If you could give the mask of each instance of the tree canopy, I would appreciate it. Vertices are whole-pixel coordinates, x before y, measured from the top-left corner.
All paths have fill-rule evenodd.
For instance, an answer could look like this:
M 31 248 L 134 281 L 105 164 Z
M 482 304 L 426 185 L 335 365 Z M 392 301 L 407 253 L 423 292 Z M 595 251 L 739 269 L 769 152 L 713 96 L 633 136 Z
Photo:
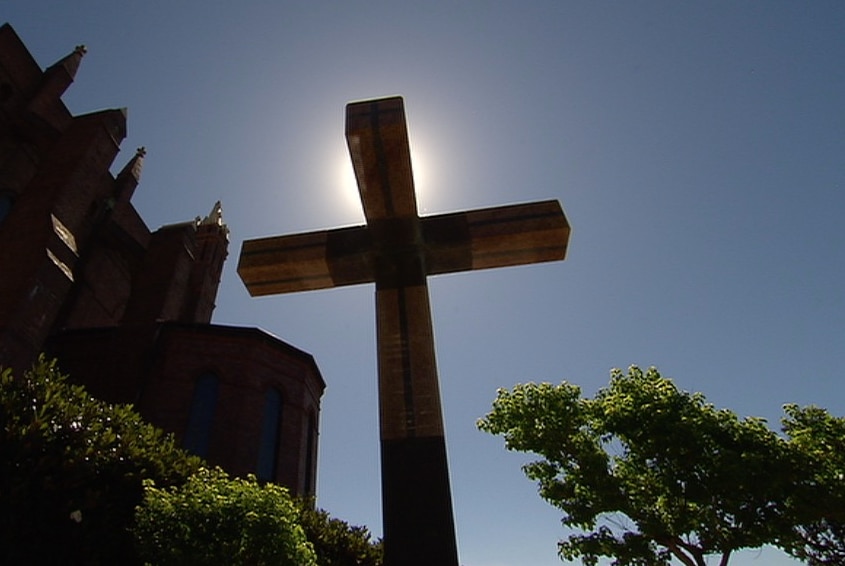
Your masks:
M 558 545 L 562 559 L 581 558 L 585 564 L 596 565 L 600 557 L 611 557 L 618 566 L 668 564 L 673 557 L 689 566 L 703 566 L 707 555 L 717 555 L 724 566 L 736 550 L 774 544 L 797 555 L 818 540 L 812 529 L 831 535 L 823 512 L 813 505 L 835 490 L 836 465 L 821 471 L 816 466 L 845 435 L 830 423 L 843 424 L 820 410 L 788 408 L 784 424 L 785 437 L 771 430 L 763 419 L 739 417 L 730 411 L 713 407 L 702 394 L 683 392 L 653 368 L 645 372 L 634 366 L 626 373 L 614 369 L 609 386 L 600 390 L 592 399 L 583 398 L 579 387 L 565 382 L 559 385 L 529 383 L 499 391 L 491 412 L 477 423 L 482 430 L 504 436 L 507 449 L 536 453 L 543 458 L 523 467 L 527 476 L 539 483 L 540 496 L 564 511 L 562 522 L 575 531 Z M 827 423 L 830 439 L 823 442 L 816 431 L 818 422 Z M 796 542 L 803 528 L 806 545 Z
M 8 369 L 0 371 L 0 517 L 0 564 L 18 564 L 133 563 L 132 539 L 126 530 L 143 495 L 142 481 L 149 477 L 162 486 L 178 484 L 199 468 L 201 461 L 179 449 L 171 436 L 145 422 L 130 406 L 108 404 L 92 398 L 83 387 L 69 383 L 54 362 L 41 358 L 30 371 L 16 379 Z
M 793 499 L 793 510 L 796 516 L 795 537 L 783 545 L 788 552 L 814 566 L 840 565 L 845 564 L 845 418 L 835 417 L 819 407 L 799 407 L 791 403 L 784 408 L 786 415 L 782 422 L 784 431 L 807 465 L 808 475 L 804 482 L 798 486 Z

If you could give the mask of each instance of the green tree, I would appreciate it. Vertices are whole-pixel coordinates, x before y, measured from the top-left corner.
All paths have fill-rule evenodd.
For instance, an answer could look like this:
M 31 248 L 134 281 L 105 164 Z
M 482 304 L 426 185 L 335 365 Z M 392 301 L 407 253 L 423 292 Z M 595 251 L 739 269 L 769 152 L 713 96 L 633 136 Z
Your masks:
M 55 362 L 40 358 L 32 370 L 17 378 L 8 369 L 0 371 L 0 564 L 98 564 L 133 563 L 132 540 L 127 530 L 143 494 L 142 479 L 152 478 L 160 485 L 180 484 L 199 467 L 201 461 L 176 448 L 172 437 L 144 422 L 130 406 L 110 405 L 94 399 L 80 386 L 70 384 L 58 370 Z
M 739 419 L 735 414 L 707 403 L 703 395 L 683 392 L 653 368 L 645 372 L 632 366 L 626 374 L 614 369 L 609 386 L 600 390 L 593 399 L 582 398 L 580 389 L 570 383 L 517 385 L 512 391 L 500 390 L 491 412 L 477 424 L 483 431 L 504 435 L 507 449 L 537 453 L 543 459 L 524 466 L 526 476 L 539 482 L 540 496 L 564 511 L 563 523 L 576 531 L 558 545 L 561 558 L 581 558 L 585 564 L 596 565 L 600 556 L 614 558 L 614 565 L 667 565 L 673 557 L 688 566 L 703 566 L 707 555 L 717 555 L 725 566 L 734 550 L 790 541 L 796 519 L 791 510 L 796 485 L 806 483 L 807 466 L 790 442 L 769 429 L 763 419 Z
M 346 522 L 332 517 L 324 510 L 315 508 L 313 499 L 298 500 L 299 520 L 302 525 L 308 539 L 313 545 L 320 566 L 381 566 L 383 559 L 383 550 L 381 541 L 373 541 L 367 527 L 351 526 Z
M 271 483 L 260 485 L 252 475 L 245 479 L 229 478 L 220 468 L 211 470 L 203 468 L 183 485 L 169 488 L 157 488 L 151 480 L 146 481 L 144 501 L 137 509 L 134 531 L 137 547 L 143 560 L 156 566 L 209 566 L 223 564 L 260 566 L 267 565 L 290 566 L 316 566 L 314 551 L 298 521 L 298 511 L 286 489 Z
M 845 564 L 845 418 L 835 417 L 819 407 L 799 407 L 791 403 L 784 408 L 786 415 L 782 420 L 783 429 L 793 446 L 797 448 L 808 467 L 808 478 L 798 486 L 797 492 L 791 501 L 797 524 L 794 531 L 795 537 L 783 545 L 789 553 L 815 566 Z

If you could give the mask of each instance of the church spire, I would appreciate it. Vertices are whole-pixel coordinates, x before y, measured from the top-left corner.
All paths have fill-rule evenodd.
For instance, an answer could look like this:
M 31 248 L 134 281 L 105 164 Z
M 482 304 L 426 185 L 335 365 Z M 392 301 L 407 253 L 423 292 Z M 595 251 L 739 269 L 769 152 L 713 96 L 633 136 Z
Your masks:
M 72 52 L 64 57 L 48 68 L 44 71 L 43 81 L 36 98 L 47 96 L 57 99 L 63 94 L 73 81 L 79 68 L 82 58 L 87 53 L 87 48 L 83 45 L 78 45 Z
M 61 97 L 67 89 L 73 82 L 83 57 L 87 51 L 84 45 L 79 45 L 73 51 L 45 70 L 42 76 L 40 85 L 33 95 L 29 102 L 29 110 L 49 123 L 55 123 L 57 107 L 61 107 Z
M 74 79 L 77 72 L 83 56 L 87 53 L 87 49 L 85 45 L 77 45 L 72 52 L 47 69 L 46 73 L 57 72 L 61 69 L 71 81 Z
M 218 200 L 212 208 L 210 213 L 204 218 L 197 217 L 195 239 L 194 263 L 189 280 L 189 291 L 182 309 L 180 321 L 207 323 L 211 320 L 224 263 L 228 252 L 229 229 L 222 219 L 222 204 Z
M 224 223 L 222 215 L 222 206 L 219 200 L 214 204 L 210 213 L 205 218 L 201 219 L 197 216 L 197 226 L 218 226 L 224 234 L 228 237 L 229 231 L 228 226 Z
M 142 146 L 137 149 L 135 154 L 117 175 L 115 182 L 114 196 L 116 201 L 127 202 L 132 198 L 135 189 L 139 183 L 145 155 L 147 150 Z

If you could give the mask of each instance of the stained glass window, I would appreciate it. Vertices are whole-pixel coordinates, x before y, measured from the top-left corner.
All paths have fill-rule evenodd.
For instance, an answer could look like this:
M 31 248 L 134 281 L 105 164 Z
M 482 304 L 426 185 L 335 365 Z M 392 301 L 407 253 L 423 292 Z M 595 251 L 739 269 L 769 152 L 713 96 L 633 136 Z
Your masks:
M 219 380 L 217 376 L 212 373 L 205 373 L 199 377 L 196 383 L 187 427 L 185 432 L 183 445 L 186 450 L 201 457 L 207 457 L 209 451 L 214 414 L 218 396 Z
M 258 480 L 271 481 L 275 479 L 279 449 L 280 432 L 282 413 L 282 396 L 276 389 L 270 389 L 265 393 L 257 473 Z

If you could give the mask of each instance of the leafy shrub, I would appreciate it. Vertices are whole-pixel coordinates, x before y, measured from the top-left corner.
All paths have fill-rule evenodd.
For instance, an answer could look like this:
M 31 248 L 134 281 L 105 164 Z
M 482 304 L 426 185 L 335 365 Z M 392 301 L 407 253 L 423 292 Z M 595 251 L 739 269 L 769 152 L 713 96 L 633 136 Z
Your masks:
M 372 541 L 370 531 L 365 527 L 350 525 L 346 522 L 332 517 L 324 510 L 315 508 L 313 499 L 298 500 L 299 519 L 308 539 L 314 547 L 320 566 L 381 566 L 383 559 L 383 549 L 381 541 Z
M 314 551 L 298 522 L 298 512 L 286 489 L 273 484 L 259 485 L 253 475 L 245 479 L 229 478 L 220 468 L 211 470 L 202 468 L 183 485 L 170 488 L 157 488 L 152 480 L 146 480 L 144 502 L 137 510 L 134 532 L 141 559 L 157 566 L 200 566 L 224 564 L 251 565 L 305 566 L 316 565 Z
M 111 405 L 92 398 L 83 387 L 71 384 L 58 370 L 55 362 L 42 358 L 18 379 L 7 369 L 0 372 L 0 564 L 94 564 L 133 563 L 135 559 L 129 531 L 135 508 L 142 500 L 144 479 L 148 478 L 163 486 L 179 484 L 199 468 L 201 461 L 177 448 L 172 437 L 148 424 L 128 405 Z

